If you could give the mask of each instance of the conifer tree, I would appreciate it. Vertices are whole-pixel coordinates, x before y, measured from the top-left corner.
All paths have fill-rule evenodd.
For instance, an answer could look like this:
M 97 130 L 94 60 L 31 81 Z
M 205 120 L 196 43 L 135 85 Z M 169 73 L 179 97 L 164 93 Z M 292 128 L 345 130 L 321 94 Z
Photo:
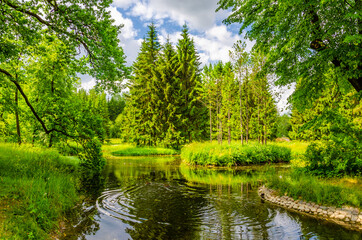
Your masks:
M 183 119 L 178 113 L 182 100 L 182 94 L 179 79 L 176 74 L 176 70 L 179 68 L 179 64 L 176 52 L 168 38 L 167 41 L 162 48 L 162 52 L 159 57 L 157 68 L 156 72 L 155 72 L 153 89 L 156 101 L 156 111 L 154 117 L 158 132 L 158 140 L 163 145 L 169 147 L 178 148 L 182 142 L 181 139 L 181 131 L 179 122 Z
M 133 109 L 134 114 L 134 118 L 130 127 L 137 129 L 136 137 L 135 141 L 139 144 L 148 145 L 153 145 L 156 138 L 156 130 L 153 118 L 155 103 L 154 95 L 152 89 L 154 82 L 154 73 L 156 69 L 158 56 L 160 49 L 160 44 L 158 40 L 157 33 L 154 24 L 150 24 L 147 36 L 142 43 L 140 52 L 133 66 L 133 73 L 134 75 L 130 82 L 129 89 L 130 87 L 130 104 Z
M 199 57 L 193 41 L 190 37 L 187 25 L 184 25 L 182 31 L 181 38 L 178 42 L 177 47 L 177 57 L 180 65 L 177 71 L 177 76 L 180 80 L 180 84 L 182 96 L 182 101 L 179 114 L 182 116 L 181 126 L 182 132 L 182 136 L 186 142 L 190 142 L 202 136 L 205 123 L 204 119 L 206 110 L 198 100 L 200 99 L 200 94 L 198 90 L 201 83 L 200 71 L 199 66 L 200 66 Z

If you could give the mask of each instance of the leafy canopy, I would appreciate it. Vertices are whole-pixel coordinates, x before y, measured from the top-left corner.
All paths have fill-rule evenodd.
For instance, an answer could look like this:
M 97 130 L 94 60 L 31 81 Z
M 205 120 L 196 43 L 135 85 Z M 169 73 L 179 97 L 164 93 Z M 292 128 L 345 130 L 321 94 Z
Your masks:
M 282 1 L 268 0 L 263 1 L 255 0 L 219 0 L 217 10 L 224 9 L 232 9 L 231 14 L 223 21 L 227 24 L 241 23 L 240 33 L 245 30 L 248 38 L 256 41 L 254 48 L 269 55 L 264 70 L 276 73 L 280 78 L 278 83 L 283 85 L 293 82 L 298 82 L 299 78 L 309 79 L 305 86 L 310 90 L 323 88 L 323 74 L 328 68 L 333 67 L 337 69 L 342 86 L 353 87 L 358 91 L 362 90 L 361 63 L 361 11 L 362 5 L 360 1 L 348 0 L 325 1 L 313 0 L 308 1 L 304 0 L 293 1 L 289 0 Z
M 97 86 L 102 90 L 118 91 L 118 83 L 128 74 L 128 70 L 125 66 L 125 57 L 122 49 L 119 44 L 118 35 L 122 26 L 115 26 L 107 9 L 110 5 L 112 1 L 84 0 L 58 0 L 42 1 L 40 0 L 26 1 L 4 0 L 0 2 L 0 27 L 1 31 L 0 40 L 0 63 L 10 62 L 27 53 L 28 46 L 37 46 L 45 34 L 55 34 L 66 45 L 70 47 L 74 51 L 66 53 L 73 57 L 78 53 L 87 61 L 87 68 L 83 70 L 92 75 L 98 81 Z M 11 73 L 6 69 L 0 67 L 0 71 L 10 77 Z

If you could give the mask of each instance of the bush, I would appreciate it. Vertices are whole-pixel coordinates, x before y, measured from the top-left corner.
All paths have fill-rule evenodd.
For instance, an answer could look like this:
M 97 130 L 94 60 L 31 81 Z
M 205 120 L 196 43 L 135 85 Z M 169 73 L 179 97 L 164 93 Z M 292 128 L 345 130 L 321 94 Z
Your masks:
M 239 165 L 258 164 L 266 163 L 289 162 L 291 157 L 291 152 L 290 148 L 273 145 L 261 145 L 257 144 L 243 145 L 239 144 L 221 145 L 214 143 L 193 143 L 185 146 L 181 151 L 181 158 L 191 165 L 204 165 L 227 166 Z
M 337 144 L 332 141 L 325 143 L 313 143 L 309 145 L 305 154 L 305 158 L 309 164 L 305 167 L 305 171 L 312 173 L 312 174 L 327 177 L 339 176 L 348 175 L 360 175 L 362 172 L 361 146 L 356 146 L 353 144 Z

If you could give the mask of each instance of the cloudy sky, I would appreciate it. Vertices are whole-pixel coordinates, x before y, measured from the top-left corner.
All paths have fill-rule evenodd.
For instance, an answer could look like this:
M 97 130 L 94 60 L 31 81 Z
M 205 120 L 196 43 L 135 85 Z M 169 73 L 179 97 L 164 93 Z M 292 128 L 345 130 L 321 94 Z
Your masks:
M 240 24 L 235 24 L 227 26 L 221 22 L 228 16 L 228 12 L 224 11 L 215 12 L 218 0 L 119 0 L 115 0 L 109 10 L 116 24 L 123 24 L 124 26 L 119 37 L 126 56 L 127 64 L 130 66 L 136 58 L 143 38 L 144 38 L 148 29 L 147 27 L 152 21 L 155 23 L 159 36 L 159 42 L 164 43 L 168 36 L 172 43 L 176 44 L 181 32 L 182 26 L 186 23 L 190 30 L 190 35 L 194 40 L 196 48 L 199 53 L 202 64 L 206 64 L 220 60 L 224 62 L 229 61 L 229 51 L 237 40 L 243 40 L 247 43 L 247 50 L 250 50 L 253 44 L 249 41 L 243 39 L 243 35 L 239 35 Z M 86 77 L 82 77 L 82 87 L 88 89 L 94 86 L 95 81 Z M 278 105 L 281 108 L 285 107 L 287 94 L 284 96 Z

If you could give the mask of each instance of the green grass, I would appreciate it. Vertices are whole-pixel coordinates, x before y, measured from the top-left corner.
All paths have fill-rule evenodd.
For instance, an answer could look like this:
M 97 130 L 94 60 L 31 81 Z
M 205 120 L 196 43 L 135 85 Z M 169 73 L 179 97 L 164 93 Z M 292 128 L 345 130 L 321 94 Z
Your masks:
M 293 141 L 289 142 L 273 142 L 274 145 L 280 146 L 287 147 L 291 149 L 291 160 L 290 162 L 293 167 L 304 167 L 307 165 L 307 161 L 305 160 L 304 155 L 308 146 L 310 143 L 311 142 L 297 141 Z
M 53 150 L 23 146 L 20 147 L 15 145 L 0 143 L 0 209 L 0 219 L 1 223 L 0 232 L 0 239 L 49 239 L 51 234 L 55 233 L 58 227 L 59 221 L 64 217 L 65 213 L 75 205 L 79 198 L 76 188 L 76 171 L 78 163 L 78 159 L 73 157 L 62 157 L 57 151 Z
M 291 171 L 290 174 L 281 175 L 277 174 L 269 174 L 267 180 L 267 186 L 271 188 L 279 191 L 280 195 L 286 194 L 295 199 L 302 199 L 306 201 L 309 201 L 328 206 L 335 206 L 339 207 L 345 205 L 361 208 L 362 206 L 362 190 L 361 179 L 355 178 L 325 179 L 319 178 L 297 171 Z
M 138 147 L 134 145 L 130 144 L 104 144 L 102 147 L 103 152 L 105 157 L 116 156 L 146 156 L 167 155 L 178 155 L 179 151 L 172 149 L 163 148 L 155 147 Z
M 190 165 L 202 165 L 225 166 L 243 165 L 268 163 L 289 162 L 291 157 L 291 150 L 286 147 L 278 146 L 274 144 L 262 145 L 254 143 L 251 143 L 247 145 L 242 145 L 234 141 L 231 145 L 225 144 L 220 145 L 215 142 L 209 143 L 194 143 L 184 146 L 181 151 L 181 158 Z

